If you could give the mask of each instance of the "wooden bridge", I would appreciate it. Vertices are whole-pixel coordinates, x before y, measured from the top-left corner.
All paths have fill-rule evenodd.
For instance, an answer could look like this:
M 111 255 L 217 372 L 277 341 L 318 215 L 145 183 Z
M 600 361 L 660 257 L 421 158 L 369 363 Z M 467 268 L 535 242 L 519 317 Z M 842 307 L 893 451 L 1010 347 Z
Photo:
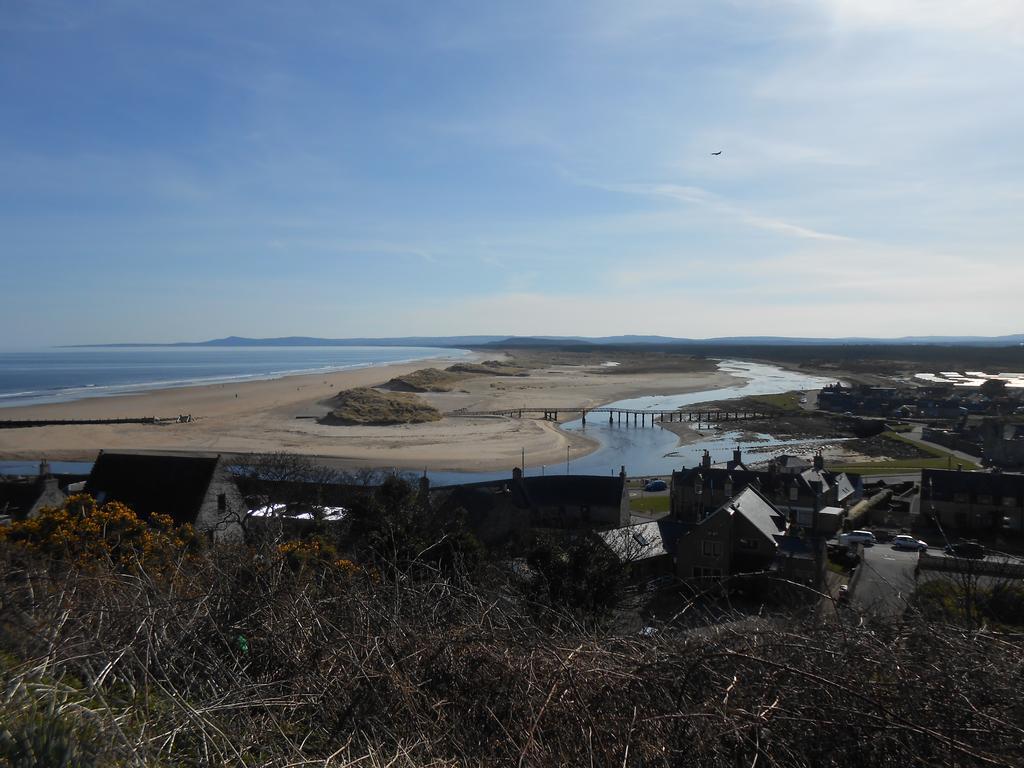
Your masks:
M 609 424 L 622 423 L 629 425 L 632 418 L 632 426 L 646 427 L 648 422 L 653 426 L 658 421 L 663 423 L 681 422 L 718 423 L 734 421 L 770 419 L 775 418 L 778 414 L 758 411 L 717 409 L 709 410 L 663 410 L 645 409 L 641 410 L 609 407 L 600 407 L 590 408 L 580 407 L 538 408 L 537 407 L 486 411 L 473 411 L 462 409 L 444 414 L 449 417 L 473 417 L 496 416 L 511 418 L 536 418 L 551 421 L 559 421 L 559 414 L 580 414 L 584 425 L 591 414 L 607 414 Z

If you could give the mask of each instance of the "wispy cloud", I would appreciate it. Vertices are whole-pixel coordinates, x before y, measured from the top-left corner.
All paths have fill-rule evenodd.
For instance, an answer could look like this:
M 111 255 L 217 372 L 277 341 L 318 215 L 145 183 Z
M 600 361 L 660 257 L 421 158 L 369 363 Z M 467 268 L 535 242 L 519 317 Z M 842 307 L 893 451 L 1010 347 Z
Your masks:
M 852 239 L 845 236 L 823 231 L 781 219 L 758 214 L 738 205 L 733 204 L 714 194 L 700 187 L 663 183 L 627 183 L 623 184 L 595 184 L 598 188 L 626 194 L 667 199 L 686 204 L 700 206 L 715 214 L 758 229 L 798 238 L 820 240 L 843 241 Z

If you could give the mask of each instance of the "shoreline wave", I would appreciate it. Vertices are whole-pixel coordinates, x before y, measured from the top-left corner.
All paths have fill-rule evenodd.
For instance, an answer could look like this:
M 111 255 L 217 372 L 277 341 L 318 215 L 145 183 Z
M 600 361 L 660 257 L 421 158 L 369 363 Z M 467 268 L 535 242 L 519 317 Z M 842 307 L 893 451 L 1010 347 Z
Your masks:
M 87 399 L 128 395 L 158 390 L 184 388 L 274 380 L 288 377 L 335 373 L 389 365 L 396 365 L 448 357 L 465 357 L 472 353 L 468 349 L 435 349 L 429 354 L 408 356 L 395 359 L 353 362 L 334 365 L 324 365 L 279 369 L 254 373 L 218 375 L 172 379 L 164 378 L 141 382 L 98 384 L 93 383 L 5 393 L 0 392 L 0 409 L 71 402 Z M 360 349 L 378 349 L 369 347 Z

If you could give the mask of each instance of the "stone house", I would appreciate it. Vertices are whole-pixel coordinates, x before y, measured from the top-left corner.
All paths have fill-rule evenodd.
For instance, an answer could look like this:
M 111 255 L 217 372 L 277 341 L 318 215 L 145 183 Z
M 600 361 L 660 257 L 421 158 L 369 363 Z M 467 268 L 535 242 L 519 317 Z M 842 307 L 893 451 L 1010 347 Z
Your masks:
M 36 517 L 41 509 L 48 507 L 60 507 L 67 498 L 66 490 L 61 488 L 59 480 L 51 473 L 49 462 L 42 460 L 38 477 L 4 479 L 0 484 L 0 520 L 22 520 Z
M 118 501 L 129 507 L 143 520 L 155 513 L 168 515 L 178 524 L 189 524 L 211 541 L 236 541 L 242 538 L 241 520 L 246 511 L 245 503 L 226 462 L 220 456 L 208 457 L 175 455 L 112 453 L 100 452 L 84 489 L 99 502 Z
M 920 513 L 925 516 L 934 516 L 943 527 L 951 531 L 967 533 L 1006 533 L 1020 535 L 1024 532 L 1024 474 L 997 472 L 973 472 L 954 470 L 924 469 L 922 473 L 921 492 L 919 497 Z

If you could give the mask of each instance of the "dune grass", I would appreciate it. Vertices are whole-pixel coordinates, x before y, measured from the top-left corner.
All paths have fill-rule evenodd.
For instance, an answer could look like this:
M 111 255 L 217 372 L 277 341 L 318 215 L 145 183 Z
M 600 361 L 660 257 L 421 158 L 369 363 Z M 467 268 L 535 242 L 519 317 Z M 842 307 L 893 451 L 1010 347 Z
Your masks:
M 320 421 L 324 423 L 338 425 L 387 425 L 431 422 L 440 420 L 442 414 L 437 409 L 412 394 L 397 392 L 383 392 L 369 388 L 355 388 L 340 392 L 330 400 L 332 411 Z

